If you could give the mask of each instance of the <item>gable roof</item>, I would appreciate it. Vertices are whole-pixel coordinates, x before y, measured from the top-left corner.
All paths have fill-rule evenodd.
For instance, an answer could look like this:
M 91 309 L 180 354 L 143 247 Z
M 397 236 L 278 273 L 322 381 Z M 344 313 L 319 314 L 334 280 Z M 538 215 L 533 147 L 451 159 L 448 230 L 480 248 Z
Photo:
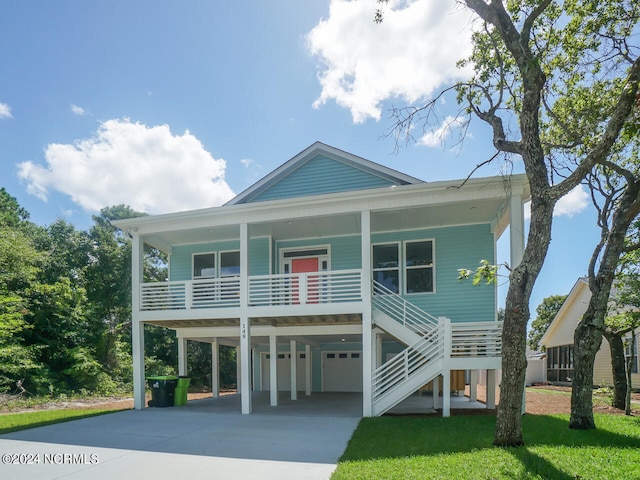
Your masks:
M 289 198 L 316 194 L 331 193 L 397 185 L 420 184 L 424 181 L 368 160 L 319 142 L 316 142 L 286 162 L 269 174 L 225 204 L 230 205 L 250 203 L 281 198 Z
M 555 335 L 564 333 L 565 335 L 571 333 L 571 343 L 573 343 L 573 333 L 578 323 L 586 310 L 591 294 L 589 288 L 588 279 L 585 277 L 580 277 L 576 282 L 562 305 L 542 336 L 540 340 L 540 344 L 545 346 L 552 341 Z

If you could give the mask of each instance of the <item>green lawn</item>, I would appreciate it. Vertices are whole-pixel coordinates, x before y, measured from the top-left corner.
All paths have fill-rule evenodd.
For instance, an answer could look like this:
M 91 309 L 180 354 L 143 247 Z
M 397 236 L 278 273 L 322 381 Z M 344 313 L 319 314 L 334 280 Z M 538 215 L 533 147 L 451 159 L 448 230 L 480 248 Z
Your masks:
M 423 418 L 393 417 L 365 418 L 360 422 L 331 480 L 352 479 L 582 479 L 640 479 L 640 418 L 609 415 L 596 415 L 597 430 L 575 431 L 568 428 L 568 415 L 539 416 L 528 415 L 523 417 L 523 425 L 525 446 L 518 448 L 496 448 L 492 446 L 495 421 L 494 416 L 462 416 L 446 418 L 436 417 Z
M 55 410 L 40 410 L 31 412 L 8 414 L 4 414 L 0 415 L 0 434 L 36 427 L 79 419 L 114 412 L 119 410 L 72 410 L 59 409 Z

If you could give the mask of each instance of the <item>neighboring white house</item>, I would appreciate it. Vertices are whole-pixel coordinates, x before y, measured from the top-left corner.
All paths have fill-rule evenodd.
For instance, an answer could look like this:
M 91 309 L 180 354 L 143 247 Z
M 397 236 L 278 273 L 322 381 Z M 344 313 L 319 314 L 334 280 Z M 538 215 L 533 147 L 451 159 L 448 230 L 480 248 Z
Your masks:
M 539 344 L 545 347 L 547 356 L 547 381 L 554 383 L 570 383 L 573 373 L 573 355 L 574 331 L 587 309 L 591 296 L 587 278 L 580 278 L 573 287 L 565 301 L 542 337 Z M 613 379 L 609 344 L 603 336 L 601 347 L 595 357 L 593 385 L 613 385 Z M 626 353 L 632 355 L 632 383 L 637 385 L 640 380 L 638 358 L 638 338 L 640 331 L 636 330 L 633 335 L 629 334 L 629 344 Z
M 217 355 L 219 345 L 238 346 L 242 413 L 252 413 L 251 390 L 270 390 L 271 405 L 278 406 L 278 390 L 289 391 L 292 399 L 318 392 L 354 391 L 362 394 L 362 415 L 380 415 L 433 380 L 436 393 L 441 385 L 443 415 L 449 415 L 452 378 L 465 378 L 456 371 L 469 371 L 473 387 L 481 370 L 488 383 L 488 406 L 495 403 L 496 370 L 501 368 L 501 323 L 497 321 L 496 287 L 457 281 L 459 268 L 476 268 L 482 259 L 496 263 L 496 242 L 510 224 L 511 266 L 520 263 L 524 246 L 523 204 L 529 199 L 529 187 L 525 175 L 425 182 L 317 141 L 222 207 L 124 220 L 113 222 L 132 238 L 134 396 L 136 408 L 144 408 L 144 324 L 152 324 L 174 330 L 178 338 L 179 374 L 185 374 L 187 340 L 213 344 L 213 394 L 218 392 Z M 143 278 L 143 247 L 146 243 L 169 254 L 169 282 L 146 283 Z

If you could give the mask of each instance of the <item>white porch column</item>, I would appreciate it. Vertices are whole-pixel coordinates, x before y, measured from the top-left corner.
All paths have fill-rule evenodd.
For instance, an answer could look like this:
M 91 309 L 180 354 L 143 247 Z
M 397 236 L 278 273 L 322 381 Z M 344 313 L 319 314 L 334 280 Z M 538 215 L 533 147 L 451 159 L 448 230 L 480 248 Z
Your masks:
M 241 378 L 240 382 L 241 386 L 241 396 L 242 414 L 249 414 L 252 412 L 251 367 L 251 346 L 250 319 L 246 316 L 242 316 L 240 319 L 240 354 Z
M 219 397 L 220 390 L 219 373 L 219 346 L 218 339 L 214 338 L 211 344 L 212 354 L 212 380 L 211 384 L 212 390 L 212 394 L 213 398 Z
M 312 378 L 311 355 L 311 345 L 305 343 L 305 392 L 306 396 L 310 396 L 312 391 Z
M 269 365 L 270 371 L 270 406 L 278 406 L 278 388 L 277 365 L 277 335 L 269 335 L 270 357 Z
M 145 382 L 144 339 L 144 324 L 139 320 L 140 300 L 140 288 L 143 278 L 143 260 L 144 256 L 143 249 L 144 244 L 139 235 L 134 233 L 132 239 L 132 349 L 133 371 L 134 403 L 134 409 L 141 409 L 145 408 Z
M 362 323 L 363 386 L 363 416 L 366 417 L 372 416 L 372 377 L 375 358 L 372 331 L 372 291 L 371 244 L 371 216 L 370 211 L 361 211 L 361 255 L 362 277 L 362 300 L 363 304 Z
M 440 376 L 436 376 L 433 380 L 432 382 L 433 386 L 433 408 L 436 409 L 440 408 L 440 393 L 439 382 Z
M 450 409 L 451 401 L 450 397 L 451 393 L 451 378 L 450 359 L 452 347 L 452 331 L 450 319 L 443 317 L 438 317 L 439 322 L 442 326 L 444 350 L 443 351 L 443 361 L 442 376 L 443 380 L 442 389 L 443 396 L 442 411 L 442 417 L 450 417 Z
M 470 401 L 473 402 L 477 401 L 477 396 L 478 374 L 478 370 L 471 370 L 470 373 Z
M 291 400 L 297 400 L 297 342 L 294 340 L 290 340 L 290 390 Z
M 379 368 L 384 362 L 382 357 L 383 353 L 382 335 L 379 329 L 374 329 L 375 334 L 376 350 L 375 348 L 376 356 L 376 360 L 374 368 Z
M 242 393 L 242 389 L 241 380 L 242 376 L 241 365 L 241 347 L 239 344 L 236 348 L 236 376 L 237 374 L 236 385 L 237 393 Z
M 442 373 L 443 383 L 442 390 L 443 394 L 442 411 L 442 417 L 450 417 L 451 395 L 451 369 L 443 369 Z
M 522 259 L 524 251 L 525 241 L 525 232 L 524 209 L 520 192 L 513 192 L 510 201 L 510 266 L 512 269 L 518 266 Z
M 178 376 L 187 376 L 187 339 L 180 337 L 176 340 L 178 340 Z
M 487 409 L 495 409 L 496 405 L 496 372 L 493 368 L 492 370 L 487 370 L 486 393 L 486 405 Z

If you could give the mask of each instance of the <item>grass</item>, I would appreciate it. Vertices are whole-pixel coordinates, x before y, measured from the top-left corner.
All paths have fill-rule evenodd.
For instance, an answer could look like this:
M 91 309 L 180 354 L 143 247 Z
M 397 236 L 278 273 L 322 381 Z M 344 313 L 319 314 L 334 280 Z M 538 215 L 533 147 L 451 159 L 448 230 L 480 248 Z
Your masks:
M 115 412 L 120 410 L 97 410 L 59 409 L 57 410 L 42 410 L 30 412 L 7 414 L 0 415 L 0 434 L 12 432 L 42 426 L 74 420 L 99 415 Z
M 363 418 L 340 459 L 332 480 L 353 479 L 448 479 L 454 478 L 475 479 L 625 479 L 640 478 L 640 418 L 610 415 L 595 415 L 597 430 L 575 431 L 568 428 L 569 415 L 528 415 L 523 417 L 523 426 L 525 446 L 517 448 L 497 448 L 492 446 L 496 417 L 488 416 L 431 417 L 427 418 L 393 417 Z

